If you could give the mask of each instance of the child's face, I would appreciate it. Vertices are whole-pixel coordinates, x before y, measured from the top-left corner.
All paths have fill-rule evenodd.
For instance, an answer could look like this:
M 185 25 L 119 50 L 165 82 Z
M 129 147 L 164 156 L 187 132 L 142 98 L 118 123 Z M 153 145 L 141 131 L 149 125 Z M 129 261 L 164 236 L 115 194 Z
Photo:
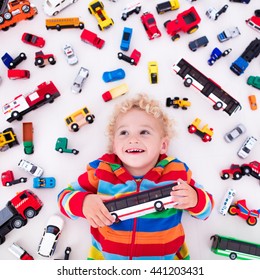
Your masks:
M 115 126 L 115 132 L 113 144 L 113 151 L 121 160 L 125 168 L 134 176 L 144 176 L 150 169 L 154 167 L 158 160 L 159 155 L 167 152 L 168 144 L 168 139 L 163 136 L 162 123 L 157 119 L 143 111 L 136 109 L 132 109 L 126 113 L 121 113 L 118 117 Z

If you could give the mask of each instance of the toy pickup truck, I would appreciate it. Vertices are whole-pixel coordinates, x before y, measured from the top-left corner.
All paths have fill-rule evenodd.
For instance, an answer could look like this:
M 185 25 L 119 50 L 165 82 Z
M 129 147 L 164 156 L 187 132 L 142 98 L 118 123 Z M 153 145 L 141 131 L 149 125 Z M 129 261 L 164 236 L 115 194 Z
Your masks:
M 180 6 L 179 1 L 177 0 L 169 0 L 171 1 L 167 1 L 157 4 L 156 9 L 158 14 L 164 14 L 165 12 L 175 10 L 179 8 Z

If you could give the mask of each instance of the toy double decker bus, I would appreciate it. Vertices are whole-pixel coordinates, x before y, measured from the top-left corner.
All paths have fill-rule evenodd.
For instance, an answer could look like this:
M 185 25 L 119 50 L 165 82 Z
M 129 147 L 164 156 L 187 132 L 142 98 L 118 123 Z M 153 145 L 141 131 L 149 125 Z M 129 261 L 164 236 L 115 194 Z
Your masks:
M 211 250 L 216 254 L 222 255 L 223 256 L 227 256 L 232 260 L 238 259 L 243 260 L 251 260 L 255 259 L 260 260 L 260 244 L 252 243 L 254 242 L 242 241 L 235 238 L 222 236 L 216 234 L 216 235 L 211 236 L 212 242 Z
M 172 208 L 177 203 L 172 200 L 172 198 L 170 194 L 174 186 L 178 185 L 178 182 L 174 182 L 173 184 L 167 184 L 169 185 L 154 188 L 141 192 L 123 196 L 116 199 L 111 200 L 104 203 L 106 207 L 111 214 L 111 215 L 115 217 L 115 223 L 132 218 L 135 218 L 147 214 L 155 212 L 160 212 L 166 209 Z

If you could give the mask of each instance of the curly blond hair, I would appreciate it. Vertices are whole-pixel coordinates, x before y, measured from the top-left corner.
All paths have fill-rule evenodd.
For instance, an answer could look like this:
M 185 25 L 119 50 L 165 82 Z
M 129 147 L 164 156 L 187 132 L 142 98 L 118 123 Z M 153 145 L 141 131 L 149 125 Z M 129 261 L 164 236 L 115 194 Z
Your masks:
M 124 100 L 121 104 L 117 104 L 111 117 L 107 129 L 107 134 L 109 139 L 108 148 L 108 152 L 112 152 L 114 134 L 115 132 L 115 126 L 118 116 L 123 113 L 126 113 L 132 109 L 138 109 L 147 113 L 153 116 L 157 119 L 162 122 L 163 137 L 168 137 L 170 140 L 174 134 L 172 123 L 173 121 L 169 119 L 167 115 L 162 109 L 159 103 L 159 101 L 149 98 L 147 94 L 143 93 L 139 93 L 136 97 L 130 99 Z

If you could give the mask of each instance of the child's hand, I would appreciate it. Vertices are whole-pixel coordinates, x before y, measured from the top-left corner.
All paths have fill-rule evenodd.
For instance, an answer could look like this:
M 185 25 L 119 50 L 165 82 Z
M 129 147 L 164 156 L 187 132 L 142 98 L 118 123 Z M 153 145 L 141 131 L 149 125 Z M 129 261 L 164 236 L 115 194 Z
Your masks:
M 85 197 L 83 204 L 83 213 L 86 218 L 92 227 L 96 228 L 98 227 L 102 227 L 110 225 L 114 222 L 114 218 L 109 212 L 105 206 L 103 202 L 103 200 L 108 200 L 108 197 L 95 194 L 90 194 Z
M 173 191 L 171 193 L 172 198 L 174 202 L 178 202 L 176 203 L 178 204 L 174 205 L 174 208 L 179 209 L 185 209 L 189 208 L 194 207 L 197 205 L 198 199 L 197 194 L 194 188 L 193 188 L 184 181 L 182 179 L 178 179 L 179 184 L 178 185 L 173 187 Z

